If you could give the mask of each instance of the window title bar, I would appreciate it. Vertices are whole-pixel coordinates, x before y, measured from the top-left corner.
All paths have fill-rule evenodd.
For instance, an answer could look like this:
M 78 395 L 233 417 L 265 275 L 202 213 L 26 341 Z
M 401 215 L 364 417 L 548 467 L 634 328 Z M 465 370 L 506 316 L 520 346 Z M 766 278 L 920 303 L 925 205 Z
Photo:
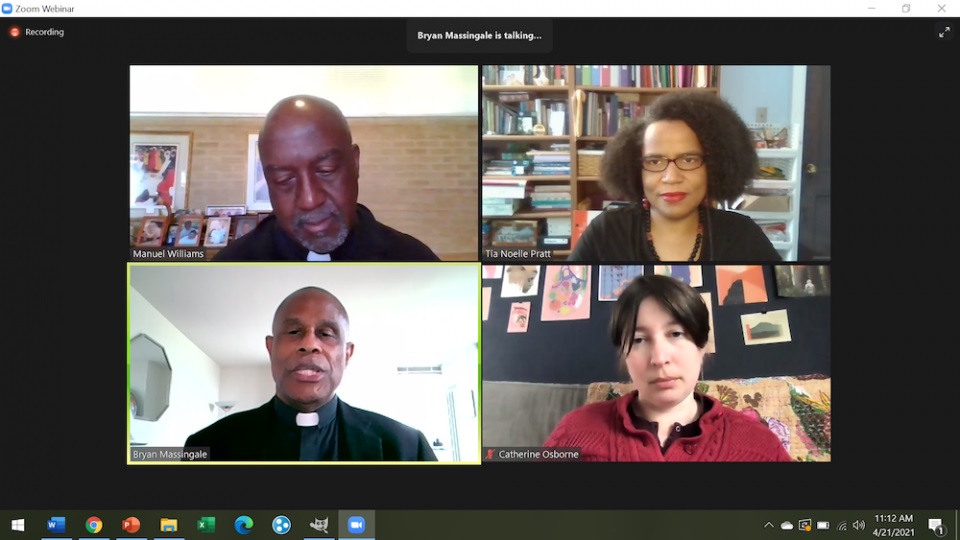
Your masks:
M 543 18 L 544 10 L 541 4 L 534 2 L 519 3 L 514 0 L 492 0 L 480 3 L 449 2 L 445 0 L 421 0 L 417 2 L 396 2 L 392 0 L 362 0 L 354 2 L 329 3 L 312 0 L 285 0 L 267 3 L 244 0 L 166 0 L 160 18 L 224 18 L 357 17 L 398 18 L 417 17 L 488 18 L 493 23 L 498 20 L 490 17 L 493 13 L 509 13 L 511 17 Z M 669 2 L 636 2 L 632 0 L 614 0 L 601 12 L 621 17 L 664 17 L 753 18 L 820 17 L 825 18 L 854 17 L 951 17 L 954 0 L 901 0 L 897 1 L 859 0 L 848 2 L 825 0 L 774 2 L 767 0 L 680 0 Z M 80 0 L 63 3 L 37 3 L 0 0 L 2 4 L 2 17 L 48 17 L 159 18 L 156 14 L 145 15 L 143 3 L 126 0 Z M 549 15 L 554 18 L 584 17 L 584 3 L 572 0 L 557 0 L 550 3 Z

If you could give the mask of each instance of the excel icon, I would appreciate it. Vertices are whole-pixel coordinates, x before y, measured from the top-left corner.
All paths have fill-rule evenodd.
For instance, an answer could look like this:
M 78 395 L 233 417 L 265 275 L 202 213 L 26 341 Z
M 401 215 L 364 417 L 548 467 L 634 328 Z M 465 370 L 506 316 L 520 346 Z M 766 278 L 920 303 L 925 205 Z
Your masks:
M 197 530 L 202 533 L 215 533 L 215 517 L 210 516 L 206 516 L 200 518 L 197 523 Z

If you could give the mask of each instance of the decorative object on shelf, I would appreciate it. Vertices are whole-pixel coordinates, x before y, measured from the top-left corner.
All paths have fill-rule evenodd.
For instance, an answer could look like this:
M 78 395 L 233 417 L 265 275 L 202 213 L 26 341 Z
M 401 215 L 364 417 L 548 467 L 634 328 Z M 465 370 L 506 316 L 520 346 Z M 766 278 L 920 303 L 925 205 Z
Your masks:
M 204 234 L 204 241 L 203 245 L 207 247 L 222 247 L 227 245 L 229 238 L 229 234 L 231 219 L 230 217 L 213 217 L 206 220 L 206 231 Z
M 163 207 L 186 208 L 190 160 L 193 135 L 189 132 L 130 132 L 130 207 L 155 211 Z
M 175 246 L 199 246 L 202 236 L 202 231 L 204 216 L 197 214 L 179 216 L 177 223 L 177 236 L 175 242 Z
M 549 84 L 549 78 L 547 75 L 547 68 L 545 65 L 537 66 L 537 75 L 534 79 L 534 84 L 538 86 L 545 86 Z
M 255 216 L 243 216 L 236 219 L 236 228 L 234 236 L 235 241 L 255 229 L 258 223 L 258 218 Z
M 242 216 L 247 214 L 247 208 L 242 205 L 207 205 L 205 212 L 206 217 L 225 217 Z
M 546 127 L 541 124 L 536 124 L 533 128 L 533 134 L 539 136 L 547 135 L 546 134 Z
M 250 211 L 272 211 L 272 207 L 269 196 L 269 193 L 259 154 L 258 143 L 259 134 L 250 134 L 248 137 L 248 167 L 246 204 Z
M 787 128 L 783 128 L 778 131 L 776 131 L 769 129 L 764 129 L 763 135 L 766 145 L 765 147 L 771 149 L 776 149 L 787 148 L 788 136 L 788 132 Z
M 151 216 L 143 217 L 138 237 L 135 245 L 141 247 L 160 247 L 166 236 L 167 230 L 167 220 L 165 217 Z
M 492 246 L 501 247 L 529 247 L 533 248 L 537 247 L 537 238 L 538 222 L 533 220 L 499 220 L 491 222 L 492 233 L 491 234 L 491 242 Z

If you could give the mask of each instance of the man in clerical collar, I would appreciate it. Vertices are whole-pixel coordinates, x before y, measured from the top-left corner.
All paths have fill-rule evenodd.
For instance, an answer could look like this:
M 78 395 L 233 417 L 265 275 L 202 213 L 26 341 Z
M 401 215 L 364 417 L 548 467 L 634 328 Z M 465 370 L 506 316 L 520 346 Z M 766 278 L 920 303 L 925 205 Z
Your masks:
M 381 415 L 352 407 L 338 398 L 336 392 L 354 350 L 354 344 L 349 341 L 349 319 L 345 308 L 336 297 L 324 289 L 309 286 L 293 293 L 283 300 L 275 313 L 271 335 L 265 339 L 277 392 L 270 401 L 256 409 L 232 414 L 188 437 L 185 448 L 209 448 L 210 459 L 216 461 L 437 461 L 436 457 L 422 432 Z
M 310 261 L 439 261 L 437 255 L 420 240 L 377 222 L 370 210 L 358 203 L 360 159 L 360 148 L 353 141 L 350 128 L 340 109 L 330 101 L 311 96 L 293 96 L 279 101 L 268 113 L 259 136 L 258 147 L 273 213 L 253 230 L 225 247 L 214 257 L 215 261 L 289 260 Z

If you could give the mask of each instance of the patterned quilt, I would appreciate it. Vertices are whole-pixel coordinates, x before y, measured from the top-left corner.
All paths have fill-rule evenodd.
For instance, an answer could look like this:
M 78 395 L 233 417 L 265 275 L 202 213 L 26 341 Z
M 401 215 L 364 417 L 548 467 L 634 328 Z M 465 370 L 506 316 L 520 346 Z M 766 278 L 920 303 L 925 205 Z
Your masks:
M 831 429 L 830 378 L 819 375 L 794 377 L 775 377 L 705 381 L 698 383 L 698 391 L 716 398 L 725 405 L 755 418 L 759 422 L 766 424 L 780 439 L 788 453 L 797 461 L 830 461 L 831 443 Z M 630 383 L 592 383 L 588 391 L 587 403 L 616 398 L 632 390 Z

